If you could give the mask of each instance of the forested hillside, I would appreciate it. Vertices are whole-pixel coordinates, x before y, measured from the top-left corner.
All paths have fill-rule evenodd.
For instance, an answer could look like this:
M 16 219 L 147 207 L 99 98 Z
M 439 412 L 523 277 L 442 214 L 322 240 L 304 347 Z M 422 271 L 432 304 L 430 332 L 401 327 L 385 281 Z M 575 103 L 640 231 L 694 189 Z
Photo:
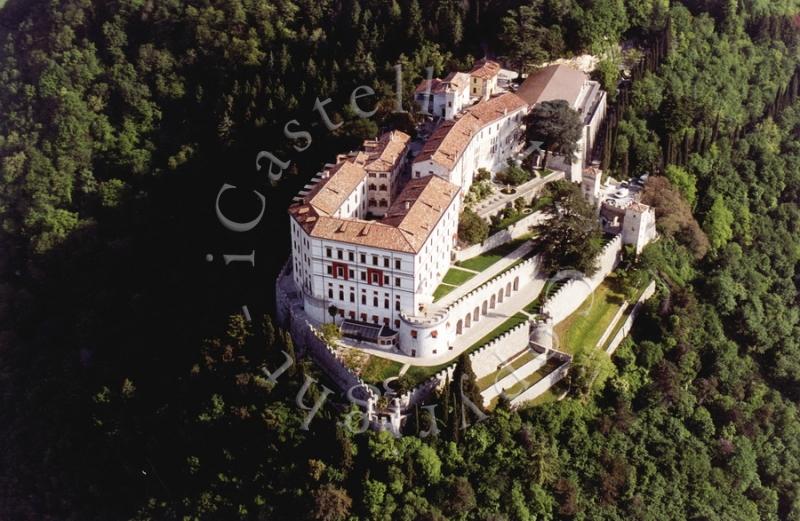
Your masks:
M 451 0 L 187 1 L 8 0 L 0 9 L 0 305 L 0 517 L 7 519 L 604 519 L 800 519 L 800 298 L 800 99 L 800 3 L 796 0 L 519 0 L 455 2 Z M 306 375 L 324 379 L 310 364 L 296 364 L 273 385 L 260 370 L 277 367 L 293 347 L 268 319 L 274 275 L 288 251 L 285 210 L 293 194 L 322 164 L 383 128 L 412 126 L 411 88 L 430 65 L 436 75 L 488 54 L 524 70 L 543 60 L 588 51 L 604 55 L 598 76 L 617 97 L 606 148 L 608 167 L 613 174 L 659 174 L 650 189 L 663 237 L 634 266 L 659 280 L 659 289 L 604 380 L 559 402 L 514 412 L 502 409 L 464 431 L 456 428 L 448 396 L 440 399 L 441 434 L 429 437 L 352 434 L 340 426 L 343 399 L 332 396 L 305 431 L 294 398 Z M 216 193 L 225 181 L 262 190 L 270 203 L 263 223 L 247 234 L 232 235 L 220 226 L 213 211 Z M 619 57 L 612 50 L 617 41 L 629 48 L 662 49 L 617 89 Z M 354 86 L 371 85 L 380 101 L 374 118 L 360 119 L 346 107 Z M 254 166 L 257 151 L 267 150 L 293 163 L 274 187 Z M 282 132 L 291 118 L 313 133 L 313 145 L 300 154 Z M 221 254 L 257 251 L 257 267 L 223 266 Z M 329 133 L 313 109 L 315 100 L 331 97 L 328 113 L 343 126 Z M 410 114 L 395 114 L 395 63 L 403 64 L 403 101 Z M 255 319 L 250 325 L 236 315 L 246 303 Z M 430 428 L 414 416 L 409 430 Z M 320 395 L 314 384 L 305 403 Z

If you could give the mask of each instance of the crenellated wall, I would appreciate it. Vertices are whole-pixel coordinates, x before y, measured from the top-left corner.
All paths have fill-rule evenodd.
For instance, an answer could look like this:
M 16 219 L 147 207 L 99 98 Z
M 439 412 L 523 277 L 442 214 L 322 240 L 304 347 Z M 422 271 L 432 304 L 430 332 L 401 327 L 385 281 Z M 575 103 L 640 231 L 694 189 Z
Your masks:
M 526 260 L 487 281 L 451 303 L 445 308 L 434 311 L 427 315 L 417 316 L 401 314 L 401 323 L 399 331 L 399 346 L 407 354 L 417 357 L 427 357 L 440 355 L 449 349 L 456 337 L 471 327 L 479 326 L 487 314 L 497 307 L 508 298 L 520 291 L 525 291 L 529 283 L 539 276 L 538 269 L 540 262 L 538 256 Z M 537 295 L 531 294 L 531 300 Z
M 499 365 L 512 356 L 526 349 L 529 343 L 529 323 L 526 322 L 515 327 L 491 342 L 488 343 L 471 353 L 470 358 L 473 370 L 477 379 L 482 378 L 487 375 L 497 371 Z
M 460 250 L 454 250 L 453 254 L 455 261 L 462 261 L 482 254 L 489 251 L 530 232 L 530 227 L 538 225 L 547 220 L 547 215 L 542 212 L 534 212 L 511 225 L 507 228 L 492 235 L 482 242 Z
M 540 313 L 549 315 L 552 325 L 558 324 L 579 308 L 584 301 L 616 267 L 619 262 L 619 255 L 622 248 L 621 236 L 617 235 L 603 247 L 598 257 L 598 270 L 592 277 L 585 277 L 571 278 L 544 302 Z

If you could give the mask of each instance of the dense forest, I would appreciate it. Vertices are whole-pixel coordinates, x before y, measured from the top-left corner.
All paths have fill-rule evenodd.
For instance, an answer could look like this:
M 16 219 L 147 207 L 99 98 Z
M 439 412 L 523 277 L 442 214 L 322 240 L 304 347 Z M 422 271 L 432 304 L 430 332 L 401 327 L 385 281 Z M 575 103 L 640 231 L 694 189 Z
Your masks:
M 186 1 L 7 0 L 0 10 L 0 419 L 0 516 L 4 519 L 481 519 L 490 520 L 577 519 L 800 519 L 800 299 L 798 295 L 800 251 L 800 2 L 793 0 L 506 0 Z M 326 380 L 310 363 L 299 361 L 272 383 L 262 369 L 274 370 L 295 347 L 269 316 L 275 275 L 288 251 L 285 209 L 294 194 L 325 162 L 385 128 L 412 128 L 411 90 L 429 66 L 437 75 L 488 54 L 526 72 L 540 61 L 584 52 L 603 55 L 597 75 L 615 99 L 605 146 L 612 174 L 658 174 L 645 192 L 657 209 L 662 238 L 630 266 L 658 280 L 659 289 L 601 380 L 555 403 L 512 412 L 505 406 L 463 430 L 454 419 L 460 404 L 447 393 L 439 399 L 439 434 L 394 438 L 387 434 L 346 429 L 347 400 L 331 395 L 304 430 L 308 412 L 294 403 L 307 377 L 315 379 L 302 403 L 315 403 Z M 253 231 L 235 235 L 218 224 L 213 203 L 223 182 L 258 190 L 268 198 L 266 216 Z M 362 120 L 348 107 L 351 91 L 360 84 L 374 88 L 375 117 Z M 254 165 L 261 149 L 292 163 L 276 183 Z M 627 74 L 617 42 L 648 57 Z M 289 120 L 312 133 L 309 148 L 283 134 Z M 230 216 L 252 218 L 252 200 L 230 200 Z M 432 430 L 422 410 L 408 420 L 409 435 Z M 222 262 L 222 254 L 257 252 L 255 264 Z M 326 110 L 338 127 L 329 132 L 313 105 L 330 97 Z M 407 112 L 394 112 L 398 91 Z M 395 64 L 404 71 L 397 89 Z M 241 318 L 246 304 L 253 322 Z

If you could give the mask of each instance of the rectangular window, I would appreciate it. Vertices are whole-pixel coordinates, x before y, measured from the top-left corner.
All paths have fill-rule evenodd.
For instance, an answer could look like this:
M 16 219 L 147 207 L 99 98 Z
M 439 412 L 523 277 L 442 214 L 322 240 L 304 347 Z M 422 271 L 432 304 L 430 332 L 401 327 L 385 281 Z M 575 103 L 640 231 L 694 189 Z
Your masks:
M 332 266 L 328 265 L 326 268 L 327 273 L 328 275 L 332 274 Z
M 360 278 L 362 281 L 366 281 L 366 272 L 361 272 L 360 274 Z
M 372 257 L 372 264 L 375 266 L 379 265 L 378 264 L 378 257 L 374 255 Z
M 354 272 L 351 268 L 349 271 L 349 278 L 354 278 Z
M 389 309 L 389 299 L 385 299 L 384 302 L 384 307 L 385 309 Z
M 351 250 L 351 252 L 348 252 L 348 260 L 351 262 L 355 261 L 354 260 L 354 254 Z
M 332 249 L 328 247 L 327 249 L 326 247 L 326 257 L 330 258 L 332 255 Z
M 373 305 L 374 307 L 378 307 L 378 299 L 377 297 L 373 297 Z
M 350 293 L 349 299 L 351 303 L 354 303 L 355 301 L 355 295 L 354 293 Z
M 360 253 L 360 262 L 361 264 L 365 264 L 366 262 L 366 255 L 362 253 L 361 255 Z
M 384 266 L 385 268 L 389 268 L 390 265 L 390 261 L 388 257 L 384 257 Z
M 399 259 L 395 259 L 395 268 L 396 270 L 400 270 L 401 268 L 401 260 Z
M 393 284 L 397 287 L 400 287 L 401 285 L 401 279 L 398 277 L 396 277 L 395 280 L 395 284 Z
M 398 299 L 395 303 L 395 309 L 396 311 L 400 311 L 400 308 L 401 304 L 399 300 Z
M 416 330 L 412 330 L 411 333 L 411 337 L 415 339 L 417 338 L 418 334 Z
M 343 254 L 342 250 L 337 250 L 337 258 L 341 260 L 342 258 L 343 260 Z
M 328 298 L 333 298 L 333 291 L 330 287 L 328 290 Z
M 388 286 L 390 282 L 389 276 L 384 276 L 384 285 L 386 285 Z
M 361 303 L 362 305 L 366 305 L 366 295 L 362 295 L 361 298 Z

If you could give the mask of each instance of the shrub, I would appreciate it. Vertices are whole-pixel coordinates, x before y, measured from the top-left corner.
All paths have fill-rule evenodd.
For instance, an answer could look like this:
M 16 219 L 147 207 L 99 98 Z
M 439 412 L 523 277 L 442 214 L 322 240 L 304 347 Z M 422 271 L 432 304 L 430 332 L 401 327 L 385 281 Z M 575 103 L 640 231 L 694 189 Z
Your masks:
M 489 230 L 489 226 L 487 222 L 470 209 L 466 208 L 462 213 L 459 219 L 458 234 L 460 240 L 469 244 L 476 244 L 481 242 L 488 237 Z

